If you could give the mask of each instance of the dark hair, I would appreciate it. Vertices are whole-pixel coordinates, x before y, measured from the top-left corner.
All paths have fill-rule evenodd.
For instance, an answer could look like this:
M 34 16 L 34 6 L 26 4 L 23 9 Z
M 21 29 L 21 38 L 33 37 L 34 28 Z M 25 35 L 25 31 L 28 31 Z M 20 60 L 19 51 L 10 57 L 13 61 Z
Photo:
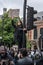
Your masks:
M 34 49 L 37 49 L 37 46 L 35 44 Z
M 27 56 L 27 50 L 24 48 L 23 47 L 20 51 L 24 58 L 25 57 Z

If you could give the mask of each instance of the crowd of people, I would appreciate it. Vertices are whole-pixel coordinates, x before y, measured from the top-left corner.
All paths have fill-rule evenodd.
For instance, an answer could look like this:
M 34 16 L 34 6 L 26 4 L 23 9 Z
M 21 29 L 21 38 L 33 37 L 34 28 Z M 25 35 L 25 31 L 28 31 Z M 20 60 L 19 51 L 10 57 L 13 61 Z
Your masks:
M 17 49 L 16 48 L 15 49 L 12 46 L 9 50 L 9 47 L 3 45 L 0 45 L 0 63 L 2 60 L 8 60 L 8 65 L 34 65 L 34 59 L 36 62 L 37 63 L 37 65 L 39 64 L 39 65 L 42 65 L 43 64 L 43 57 L 40 55 L 40 53 L 39 54 L 36 53 L 36 54 L 32 52 L 31 52 L 25 48 Z M 36 60 L 35 60 L 35 58 L 34 58 L 34 54 L 37 55 L 37 57 Z M 3 65 L 7 65 L 4 62 Z M 40 58 L 38 58 L 40 56 Z M 38 60 L 37 59 L 38 58 Z M 32 54 L 33 54 L 33 55 Z M 39 55 L 39 56 L 38 55 Z M 36 56 L 35 56 L 36 57 Z
M 33 65 L 33 62 L 31 58 L 29 58 L 27 51 L 25 48 L 22 48 L 18 50 L 17 51 L 15 47 L 15 50 L 11 47 L 9 50 L 8 47 L 1 45 L 0 48 L 0 63 L 2 59 L 3 60 L 8 60 L 8 64 L 11 65 Z M 5 64 L 4 63 L 4 65 L 5 65 Z
M 6 63 L 7 64 L 3 63 L 3 65 L 7 65 L 5 64 L 10 65 L 34 65 L 34 59 L 37 64 L 35 64 L 38 65 L 38 64 L 41 65 L 43 64 L 43 58 L 41 53 L 38 53 L 37 55 L 36 51 L 37 53 L 36 49 L 37 51 L 36 46 L 34 51 L 30 51 L 26 49 L 26 35 L 27 31 L 26 28 L 23 28 L 23 25 L 20 19 L 17 19 L 17 23 L 15 25 L 15 22 L 12 18 L 12 22 L 11 22 L 15 30 L 14 33 L 14 43 L 16 43 L 18 42 L 18 50 L 15 46 L 15 48 L 11 47 L 10 48 L 6 46 L 5 47 L 2 43 L 2 46 L 0 43 L 0 62 L 3 60 L 8 60 L 8 64 Z M 15 45 L 16 44 L 14 44 L 14 45 Z M 37 59 L 38 59 L 38 60 L 37 61 Z

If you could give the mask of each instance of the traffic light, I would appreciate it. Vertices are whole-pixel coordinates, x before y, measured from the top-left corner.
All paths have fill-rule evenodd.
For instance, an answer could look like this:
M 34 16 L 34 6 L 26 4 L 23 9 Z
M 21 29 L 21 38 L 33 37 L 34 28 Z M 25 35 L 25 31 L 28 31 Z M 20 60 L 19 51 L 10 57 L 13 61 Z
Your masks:
M 38 19 L 34 18 L 34 14 L 38 13 L 37 12 L 36 10 L 33 9 L 35 8 L 28 6 L 27 11 L 27 30 L 31 30 L 37 27 L 35 26 L 34 25 L 34 21 L 38 21 L 36 20 Z

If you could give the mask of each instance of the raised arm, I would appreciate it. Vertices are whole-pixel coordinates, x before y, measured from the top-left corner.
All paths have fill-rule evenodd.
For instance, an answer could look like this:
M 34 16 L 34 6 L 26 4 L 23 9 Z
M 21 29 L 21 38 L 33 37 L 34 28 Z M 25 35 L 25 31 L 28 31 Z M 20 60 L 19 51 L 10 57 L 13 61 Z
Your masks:
M 16 24 L 15 26 L 13 19 L 12 22 L 11 22 L 13 27 L 16 28 Z

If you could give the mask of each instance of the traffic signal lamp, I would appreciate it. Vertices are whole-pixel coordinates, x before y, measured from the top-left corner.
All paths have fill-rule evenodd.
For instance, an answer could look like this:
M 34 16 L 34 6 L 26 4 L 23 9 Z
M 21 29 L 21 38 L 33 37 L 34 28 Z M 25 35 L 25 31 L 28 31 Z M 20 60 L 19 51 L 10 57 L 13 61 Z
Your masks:
M 37 12 L 36 10 L 33 9 L 35 8 L 28 6 L 27 11 L 27 30 L 31 30 L 37 27 L 35 26 L 34 25 L 34 21 L 38 21 L 36 20 L 38 19 L 34 18 L 34 14 L 38 13 Z

